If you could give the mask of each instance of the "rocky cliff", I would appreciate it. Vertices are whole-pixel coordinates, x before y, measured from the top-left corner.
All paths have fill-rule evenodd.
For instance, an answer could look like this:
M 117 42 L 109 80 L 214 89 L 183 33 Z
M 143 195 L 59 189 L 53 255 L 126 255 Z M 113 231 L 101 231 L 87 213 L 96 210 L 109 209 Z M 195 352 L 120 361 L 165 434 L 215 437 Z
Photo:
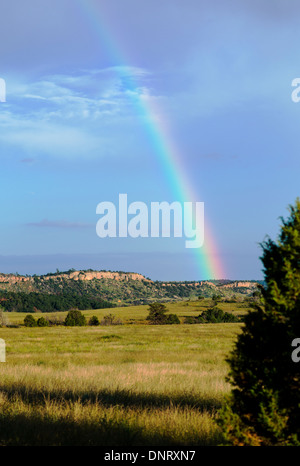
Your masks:
M 36 276 L 21 276 L 17 274 L 6 274 L 0 273 L 0 298 L 4 296 L 4 292 L 21 293 L 39 293 L 51 295 L 69 296 L 74 295 L 104 300 L 117 303 L 139 304 L 155 300 L 169 300 L 191 299 L 199 297 L 212 297 L 216 295 L 225 299 L 247 295 L 252 295 L 257 286 L 257 282 L 221 280 L 172 282 L 153 281 L 138 273 L 130 272 L 83 270 L 72 270 L 64 272 L 50 273 L 46 275 Z

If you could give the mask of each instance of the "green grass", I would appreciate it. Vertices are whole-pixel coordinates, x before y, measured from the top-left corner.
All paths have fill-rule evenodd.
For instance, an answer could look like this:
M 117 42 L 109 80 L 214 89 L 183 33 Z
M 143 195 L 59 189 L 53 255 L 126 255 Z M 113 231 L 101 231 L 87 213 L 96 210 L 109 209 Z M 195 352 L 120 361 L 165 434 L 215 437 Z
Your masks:
M 0 328 L 0 337 L 6 341 L 6 363 L 0 363 L 0 445 L 73 445 L 136 446 L 175 445 L 179 446 L 218 445 L 222 442 L 222 436 L 215 421 L 216 415 L 230 389 L 225 380 L 228 368 L 225 360 L 241 327 L 241 324 L 211 324 L 156 326 L 146 325 L 142 323 L 130 324 L 130 319 L 143 322 L 147 315 L 147 306 L 133 307 L 84 312 L 87 316 L 96 315 L 100 317 L 112 311 L 124 321 L 125 325 L 92 327 Z M 210 303 L 175 303 L 168 306 L 169 311 L 182 317 L 196 313 Z M 10 320 L 15 323 L 22 322 L 24 315 L 10 315 Z

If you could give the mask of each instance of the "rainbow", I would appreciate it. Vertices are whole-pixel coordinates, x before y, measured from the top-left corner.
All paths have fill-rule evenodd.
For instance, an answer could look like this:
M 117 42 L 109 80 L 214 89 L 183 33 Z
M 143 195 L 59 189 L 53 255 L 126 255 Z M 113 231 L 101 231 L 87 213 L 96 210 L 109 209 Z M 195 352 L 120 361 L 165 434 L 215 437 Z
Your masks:
M 197 197 L 191 187 L 190 183 L 185 174 L 185 169 L 183 163 L 183 158 L 180 154 L 167 127 L 166 120 L 158 117 L 161 112 L 157 107 L 154 107 L 153 101 L 144 97 L 136 91 L 139 87 L 132 67 L 128 65 L 128 61 L 124 60 L 124 56 L 119 45 L 115 43 L 113 36 L 106 28 L 102 16 L 102 12 L 93 0 L 76 0 L 83 17 L 91 24 L 95 32 L 98 36 L 113 67 L 122 80 L 131 99 L 138 115 L 143 120 L 145 130 L 152 145 L 159 164 L 176 200 L 182 202 L 191 201 L 196 202 Z M 197 269 L 201 280 L 218 279 L 226 278 L 211 229 L 205 216 L 205 238 L 203 247 L 192 249 L 195 256 Z

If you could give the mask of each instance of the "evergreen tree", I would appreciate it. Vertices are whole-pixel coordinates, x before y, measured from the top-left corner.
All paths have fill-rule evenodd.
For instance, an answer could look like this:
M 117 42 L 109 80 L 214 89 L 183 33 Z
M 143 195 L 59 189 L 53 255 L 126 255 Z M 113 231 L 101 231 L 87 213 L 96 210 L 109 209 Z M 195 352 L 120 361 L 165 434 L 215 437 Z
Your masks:
M 49 323 L 47 319 L 46 320 L 43 316 L 41 317 L 37 320 L 37 326 L 40 327 L 44 327 L 49 326 Z
M 24 319 L 24 325 L 27 327 L 33 327 L 37 326 L 37 323 L 35 319 L 32 315 L 26 315 Z
M 65 325 L 68 326 L 85 326 L 86 324 L 86 319 L 84 315 L 78 310 L 70 310 L 67 315 L 65 319 Z
M 167 309 L 165 305 L 161 303 L 152 303 L 150 304 L 149 305 L 149 313 L 147 317 L 147 320 L 149 320 L 151 324 L 165 324 L 167 319 L 166 313 Z
M 155 302 L 156 303 L 153 303 L 149 304 L 149 313 L 147 317 L 147 320 L 149 320 L 151 324 L 157 325 L 172 324 L 180 324 L 180 320 L 176 314 L 170 314 L 166 315 L 167 311 L 167 307 L 164 304 Z
M 100 325 L 100 324 L 99 320 L 97 316 L 92 316 L 89 320 L 89 325 L 92 326 L 96 326 Z
M 277 242 L 269 239 L 262 244 L 263 253 L 261 258 L 263 265 L 266 285 L 262 289 L 262 304 L 247 314 L 244 325 L 233 350 L 228 359 L 230 370 L 228 379 L 233 388 L 227 405 L 220 414 L 219 423 L 223 429 L 227 443 L 237 445 L 300 445 L 300 368 L 291 357 L 293 350 L 292 344 L 295 338 L 300 337 L 300 201 L 296 200 L 295 206 L 290 206 L 290 217 L 286 220 L 282 219 L 281 229 Z

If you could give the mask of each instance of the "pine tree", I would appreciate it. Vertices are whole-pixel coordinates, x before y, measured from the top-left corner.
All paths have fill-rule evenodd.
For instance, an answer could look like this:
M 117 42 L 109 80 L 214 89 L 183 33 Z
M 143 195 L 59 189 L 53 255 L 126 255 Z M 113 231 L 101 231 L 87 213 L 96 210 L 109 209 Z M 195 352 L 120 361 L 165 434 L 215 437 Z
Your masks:
M 293 350 L 292 343 L 295 338 L 300 338 L 300 202 L 298 198 L 294 206 L 290 206 L 290 217 L 286 220 L 282 219 L 281 229 L 277 242 L 270 239 L 261 244 L 263 252 L 261 259 L 264 267 L 265 285 L 262 289 L 262 304 L 247 314 L 242 330 L 238 337 L 234 348 L 228 359 L 230 368 L 228 380 L 233 387 L 227 405 L 220 414 L 219 423 L 223 430 L 227 443 L 237 445 L 300 445 L 300 364 L 295 363 L 291 356 Z
M 147 320 L 149 320 L 151 324 L 165 324 L 167 319 L 166 313 L 167 309 L 165 305 L 157 302 L 149 304 L 149 313 L 147 317 Z

